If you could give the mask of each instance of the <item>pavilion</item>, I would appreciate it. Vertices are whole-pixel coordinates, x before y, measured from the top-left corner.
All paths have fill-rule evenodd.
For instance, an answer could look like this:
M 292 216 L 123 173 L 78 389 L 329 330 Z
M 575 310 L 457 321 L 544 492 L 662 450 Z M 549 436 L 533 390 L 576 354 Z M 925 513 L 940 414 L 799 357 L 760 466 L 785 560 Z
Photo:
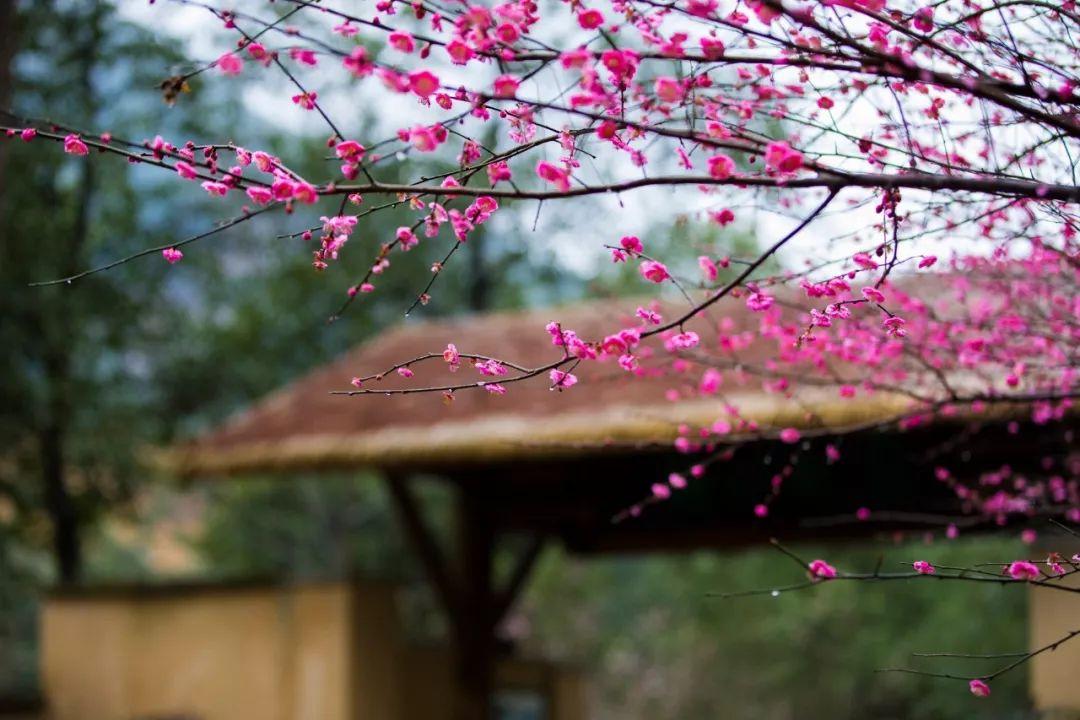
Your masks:
M 462 350 L 536 365 L 560 357 L 543 328 L 553 318 L 585 337 L 599 337 L 633 309 L 634 303 L 601 302 L 553 310 L 500 313 L 434 322 L 409 323 L 382 334 L 272 394 L 218 428 L 168 453 L 171 470 L 185 477 L 235 476 L 349 469 L 374 470 L 384 478 L 402 522 L 450 624 L 456 683 L 454 720 L 487 719 L 498 627 L 527 581 L 532 564 L 546 543 L 561 542 L 570 552 L 585 554 L 728 548 L 779 538 L 854 538 L 918 527 L 921 517 L 958 514 L 956 496 L 932 474 L 935 458 L 954 450 L 953 441 L 964 432 L 965 461 L 975 470 L 995 464 L 1035 462 L 1037 447 L 1066 440 L 1038 431 L 1008 434 L 1005 419 L 1024 421 L 1014 406 L 987 413 L 976 423 L 964 416 L 899 431 L 893 421 L 910 404 L 908 398 L 880 393 L 841 400 L 834 389 L 802 389 L 793 397 L 762 393 L 759 382 L 725 388 L 719 396 L 670 402 L 669 393 L 679 381 L 670 375 L 631 379 L 612 361 L 578 365 L 579 386 L 553 392 L 545 378 L 513 385 L 503 397 L 477 390 L 458 393 L 449 404 L 438 394 L 340 396 L 329 391 L 348 390 L 350 377 L 381 372 L 406 359 L 440 351 L 451 341 Z M 668 500 L 616 523 L 612 519 L 650 494 L 651 484 L 687 467 L 691 459 L 672 449 L 682 423 L 709 425 L 729 402 L 737 402 L 742 414 L 767 428 L 799 427 L 805 439 L 794 447 L 752 437 L 731 439 L 738 451 Z M 455 488 L 458 542 L 446 543 L 435 535 L 415 496 L 416 483 L 443 482 Z M 478 374 L 464 366 L 453 376 L 442 362 L 416 366 L 417 377 L 407 381 L 392 373 L 365 387 L 392 388 L 457 381 Z M 796 452 L 797 468 L 765 519 L 751 510 L 768 492 L 772 474 Z M 806 518 L 849 516 L 862 506 L 892 511 L 871 523 L 846 521 L 806 524 Z M 499 578 L 492 563 L 496 550 L 509 544 L 522 549 L 511 572 Z M 843 461 L 830 466 L 823 453 L 826 441 L 842 444 Z M 763 350 L 751 347 L 739 357 L 740 364 L 764 361 Z M 748 328 L 756 319 L 743 312 L 732 319 Z

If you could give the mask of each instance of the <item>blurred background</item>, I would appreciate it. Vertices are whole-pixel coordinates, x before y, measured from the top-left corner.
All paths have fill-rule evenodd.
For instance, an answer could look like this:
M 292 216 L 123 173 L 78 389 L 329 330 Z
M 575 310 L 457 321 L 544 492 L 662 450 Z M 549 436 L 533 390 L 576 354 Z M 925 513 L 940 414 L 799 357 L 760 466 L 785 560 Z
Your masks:
M 309 251 L 278 218 L 254 220 L 190 250 L 176 268 L 153 256 L 67 286 L 29 289 L 28 282 L 61 277 L 133 251 L 203 231 L 222 217 L 197 188 L 179 188 L 174 178 L 109 157 L 76 163 L 47 143 L 0 143 L 0 282 L 3 288 L 0 352 L 0 710 L 32 709 L 43 700 L 39 664 L 39 610 L 44 592 L 62 581 L 87 586 L 182 579 L 228 582 L 257 578 L 301 582 L 362 578 L 393 583 L 407 633 L 417 642 L 438 641 L 447 631 L 400 531 L 383 485 L 363 474 L 182 484 L 141 464 L 140 451 L 195 434 L 399 320 L 427 278 L 434 254 L 402 255 L 380 284 L 380 297 L 327 324 L 348 286 L 370 263 L 370 248 L 349 253 L 325 275 L 312 271 Z M 1026 647 L 1026 595 L 994 586 L 957 588 L 844 585 L 786 597 L 718 600 L 711 593 L 791 582 L 793 569 L 770 550 L 580 560 L 550 546 L 502 631 L 524 652 L 583 669 L 590 717 L 600 720 L 741 718 L 964 718 L 972 716 L 971 696 L 955 684 L 875 670 L 905 664 L 912 651 L 956 649 L 991 653 Z M 269 124 L 219 84 L 196 77 L 177 108 L 164 104 L 158 83 L 190 62 L 184 43 L 106 2 L 0 2 L 0 108 L 138 140 L 160 134 L 175 142 L 240 138 L 288 157 L 295 170 L 315 176 L 324 151 L 322 135 Z M 590 261 L 537 242 L 526 247 L 492 224 L 477 232 L 458 263 L 449 267 L 424 318 L 552 304 L 634 292 L 633 279 L 614 271 L 594 278 Z M 1022 545 L 1011 536 L 942 542 L 918 535 L 886 543 L 803 549 L 846 567 L 871 568 L 882 553 L 891 563 L 920 555 L 929 541 L 939 563 L 958 565 L 1019 556 Z M 677 266 L 719 241 L 711 231 L 684 218 L 651 234 L 653 247 Z M 1025 672 L 1004 676 L 979 710 L 984 717 L 1017 718 L 1032 715 Z M 390 237 L 401 219 L 383 212 L 365 220 L 364 237 Z M 438 522 L 449 499 L 434 488 L 423 494 L 423 504 Z M 751 235 L 725 235 L 728 249 L 754 248 Z M 571 234 L 573 217 L 546 219 Z

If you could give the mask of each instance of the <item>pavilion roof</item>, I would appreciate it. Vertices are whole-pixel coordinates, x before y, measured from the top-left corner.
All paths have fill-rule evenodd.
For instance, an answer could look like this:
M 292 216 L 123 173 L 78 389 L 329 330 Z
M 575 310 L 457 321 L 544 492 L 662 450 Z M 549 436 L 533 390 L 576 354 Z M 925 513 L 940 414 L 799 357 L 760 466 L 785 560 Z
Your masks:
M 573 370 L 581 384 L 567 391 L 552 391 L 546 375 L 510 385 L 502 397 L 480 390 L 458 391 L 452 403 L 445 403 L 439 393 L 348 396 L 330 394 L 335 390 L 350 390 L 349 378 L 382 372 L 406 359 L 441 351 L 452 341 L 463 352 L 493 356 L 534 367 L 560 358 L 561 350 L 553 346 L 543 327 L 553 319 L 585 338 L 597 338 L 620 326 L 634 324 L 635 300 L 589 302 L 567 307 L 497 313 L 406 324 L 374 337 L 268 396 L 211 431 L 162 454 L 168 467 L 182 475 L 282 472 L 350 467 L 403 468 L 442 467 L 500 461 L 564 458 L 649 448 L 669 448 L 680 423 L 709 424 L 722 415 L 725 403 L 737 404 L 741 415 L 766 427 L 838 430 L 891 419 L 911 404 L 907 398 L 881 393 L 842 401 L 834 388 L 802 388 L 794 400 L 760 390 L 760 381 L 726 389 L 722 397 L 668 400 L 669 391 L 696 381 L 699 375 L 631 377 L 613 361 L 583 362 Z M 441 360 L 415 365 L 416 377 L 406 380 L 393 373 L 364 387 L 386 389 L 489 380 L 466 363 L 453 375 Z M 756 327 L 759 318 L 739 302 L 729 302 L 711 318 L 727 316 L 737 329 Z M 739 364 L 764 363 L 771 349 L 757 341 L 738 353 Z

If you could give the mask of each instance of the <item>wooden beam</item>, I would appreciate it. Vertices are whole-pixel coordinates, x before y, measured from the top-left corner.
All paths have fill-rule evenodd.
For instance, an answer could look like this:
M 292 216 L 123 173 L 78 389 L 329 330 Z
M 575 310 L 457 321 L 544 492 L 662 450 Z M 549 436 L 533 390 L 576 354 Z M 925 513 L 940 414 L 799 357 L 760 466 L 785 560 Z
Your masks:
M 423 517 L 405 478 L 395 474 L 387 474 L 386 481 L 392 500 L 405 528 L 408 538 L 419 556 L 428 578 L 435 590 L 451 624 L 460 616 L 461 602 L 460 593 L 439 545 Z
M 497 629 L 515 602 L 544 546 L 544 537 L 540 535 L 534 535 L 528 546 L 518 559 L 505 587 L 496 597 L 494 611 L 494 628 Z

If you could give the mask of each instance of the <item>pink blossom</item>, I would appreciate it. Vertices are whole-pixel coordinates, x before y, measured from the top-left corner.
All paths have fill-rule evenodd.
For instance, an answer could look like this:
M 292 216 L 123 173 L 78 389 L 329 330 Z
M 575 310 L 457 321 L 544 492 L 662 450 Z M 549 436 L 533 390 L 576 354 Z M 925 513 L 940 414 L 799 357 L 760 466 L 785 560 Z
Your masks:
M 763 312 L 772 307 L 774 300 L 772 296 L 759 292 L 752 292 L 747 299 L 746 304 L 749 309 L 755 312 Z
M 786 444 L 796 444 L 801 438 L 801 433 L 795 428 L 789 427 L 781 430 L 779 434 L 779 439 Z
M 365 48 L 361 46 L 356 46 L 342 62 L 345 68 L 356 77 L 361 78 L 370 75 L 374 69 L 374 64 L 367 58 L 367 54 Z
M 885 295 L 878 289 L 871 287 L 865 287 L 860 290 L 863 297 L 872 302 L 879 303 L 885 302 Z
M 488 393 L 496 395 L 506 395 L 507 389 L 503 385 L 496 383 L 483 383 L 482 386 Z
M 21 140 L 25 142 L 29 142 L 34 139 L 37 135 L 37 130 L 33 128 L 25 128 L 21 130 L 20 135 Z
M 672 103 L 676 103 L 682 100 L 684 93 L 684 89 L 681 82 L 676 78 L 669 76 L 663 76 L 658 78 L 654 82 L 654 90 L 658 98 L 665 102 Z
M 832 579 L 836 578 L 838 574 L 835 568 L 822 559 L 815 559 L 809 563 L 808 568 L 811 577 L 817 579 Z
M 453 343 L 449 343 L 444 351 L 442 355 L 443 359 L 450 367 L 451 371 L 455 371 L 460 362 L 460 355 L 456 347 Z
M 422 152 L 432 152 L 446 140 L 446 128 L 437 125 L 431 126 L 421 125 L 417 125 L 408 131 L 408 139 L 413 143 L 413 147 Z
M 698 256 L 698 264 L 707 283 L 708 282 L 715 282 L 718 276 L 718 269 L 714 261 L 710 258 L 706 256 Z
M 803 155 L 790 147 L 788 143 L 780 141 L 773 141 L 766 146 L 765 161 L 767 166 L 779 173 L 793 173 L 803 166 Z
M 768 506 L 762 503 L 760 503 L 754 506 L 754 515 L 759 518 L 764 518 L 768 516 L 769 512 Z
M 353 376 L 349 383 L 356 388 L 361 388 L 363 384 L 361 378 Z
M 177 161 L 175 164 L 175 168 L 179 176 L 184 179 L 197 179 L 197 172 L 195 168 L 187 162 L 181 161 Z
M 747 0 L 747 5 L 755 14 L 759 21 L 766 25 L 770 23 L 781 14 L 780 10 L 763 0 Z
M 219 196 L 225 196 L 229 191 L 229 186 L 220 182 L 210 181 L 201 182 L 201 186 L 208 194 Z
M 502 181 L 507 181 L 511 180 L 512 176 L 509 166 L 505 161 L 497 161 L 488 165 L 486 170 L 489 180 L 493 186 Z
M 333 32 L 347 38 L 355 36 L 359 31 L 357 27 L 351 24 L 350 20 L 346 20 L 340 24 L 332 28 Z
M 604 22 L 604 17 L 602 13 L 595 9 L 589 9 L 578 13 L 577 19 L 579 24 L 583 29 L 590 30 L 600 27 Z
M 493 93 L 496 98 L 513 98 L 517 93 L 521 81 L 516 76 L 503 74 L 499 76 L 494 80 L 493 87 Z
M 318 194 L 316 188 L 312 185 L 303 181 L 298 181 L 293 188 L 293 198 L 301 202 L 308 204 L 314 204 L 318 199 Z
M 560 371 L 562 370 L 554 369 L 548 374 L 553 387 L 561 389 L 571 387 L 578 382 L 577 377 L 571 373 Z
M 221 73 L 225 75 L 237 75 L 242 72 L 244 61 L 240 56 L 230 52 L 220 56 L 216 62 L 216 66 Z
M 307 110 L 312 110 L 316 107 L 317 93 L 313 91 L 310 91 L 291 96 L 292 102 Z
M 174 264 L 182 260 L 183 254 L 178 248 L 167 248 L 162 251 L 162 257 L 170 264 Z
M 272 201 L 274 198 L 273 192 L 267 188 L 259 186 L 253 186 L 246 189 L 247 196 L 254 202 L 260 205 L 265 205 Z
M 503 376 L 509 372 L 504 365 L 498 361 L 493 359 L 487 359 L 475 362 L 474 366 L 481 374 L 489 376 Z
M 565 192 L 570 189 L 569 174 L 566 170 L 546 161 L 540 161 L 536 167 L 536 173 L 542 179 L 556 186 L 558 190 Z
M 357 141 L 351 140 L 345 140 L 338 143 L 335 147 L 335 153 L 338 158 L 347 162 L 356 163 L 362 160 L 366 152 L 365 147 Z
M 266 49 L 261 43 L 253 42 L 246 45 L 246 51 L 251 58 L 262 63 L 265 67 L 273 60 L 273 54 Z
M 891 316 L 883 320 L 882 324 L 886 331 L 886 334 L 893 337 L 901 338 L 907 335 L 907 331 L 905 327 L 905 320 L 897 316 Z
M 87 155 L 89 151 L 87 146 L 77 134 L 69 134 L 64 138 L 63 145 L 64 152 L 69 154 L 83 156 Z
M 309 49 L 299 48 L 292 48 L 289 52 L 290 58 L 295 61 L 312 67 L 316 66 L 318 62 L 317 57 L 315 52 Z
M 930 562 L 922 560 L 913 561 L 913 568 L 917 573 L 925 575 L 932 575 L 936 573 L 936 569 Z
M 592 60 L 593 54 L 583 46 L 576 49 L 564 52 L 560 56 L 560 63 L 564 69 L 581 69 Z
M 473 58 L 474 54 L 473 49 L 459 39 L 455 39 L 446 45 L 446 50 L 451 59 L 454 64 L 463 65 Z
M 633 255 L 640 254 L 644 251 L 643 245 L 640 239 L 635 236 L 625 236 L 620 239 L 620 246 L 627 252 Z
M 670 278 L 667 268 L 662 262 L 648 260 L 642 262 L 639 268 L 640 274 L 646 279 L 657 284 L 661 283 Z
M 921 7 L 915 13 L 913 19 L 913 24 L 917 30 L 927 33 L 931 32 L 934 28 L 933 17 L 934 11 L 933 7 Z
M 870 269 L 868 270 L 876 269 L 878 266 L 877 262 L 872 259 L 867 253 L 856 253 L 851 259 L 860 267 L 864 269 Z
M 1007 574 L 1015 580 L 1019 580 L 1034 581 L 1040 579 L 1041 574 L 1036 565 L 1026 561 L 1015 561 L 1008 565 L 1006 570 Z
M 706 395 L 711 395 L 717 393 L 722 384 L 723 378 L 722 372 L 714 368 L 708 368 L 703 374 L 699 386 L 699 393 Z
M 969 683 L 969 689 L 971 693 L 977 697 L 988 697 L 991 693 L 991 689 L 987 683 L 980 679 L 972 679 Z
M 729 178 L 733 175 L 736 168 L 734 160 L 728 156 L 723 154 L 712 155 L 708 160 L 709 175 L 718 180 L 724 180 Z
M 408 251 L 414 247 L 419 243 L 419 240 L 413 231 L 408 227 L 399 227 L 396 232 L 395 236 L 403 251 Z
M 687 350 L 698 346 L 700 342 L 700 338 L 697 332 L 687 331 L 675 335 L 670 338 L 670 346 L 675 350 Z
M 918 266 L 921 269 L 925 269 L 930 267 L 934 265 L 937 261 L 937 256 L 929 255 L 924 257 L 919 261 Z
M 412 72 L 408 75 L 410 90 L 420 97 L 427 98 L 440 88 L 440 83 L 439 78 L 433 73 L 426 70 Z
M 670 487 L 666 484 L 662 483 L 654 483 L 651 488 L 653 497 L 659 500 L 664 500 L 670 497 L 671 493 Z
M 388 41 L 390 46 L 404 53 L 412 53 L 415 49 L 415 42 L 413 37 L 410 33 L 402 31 L 394 31 L 388 37 Z

